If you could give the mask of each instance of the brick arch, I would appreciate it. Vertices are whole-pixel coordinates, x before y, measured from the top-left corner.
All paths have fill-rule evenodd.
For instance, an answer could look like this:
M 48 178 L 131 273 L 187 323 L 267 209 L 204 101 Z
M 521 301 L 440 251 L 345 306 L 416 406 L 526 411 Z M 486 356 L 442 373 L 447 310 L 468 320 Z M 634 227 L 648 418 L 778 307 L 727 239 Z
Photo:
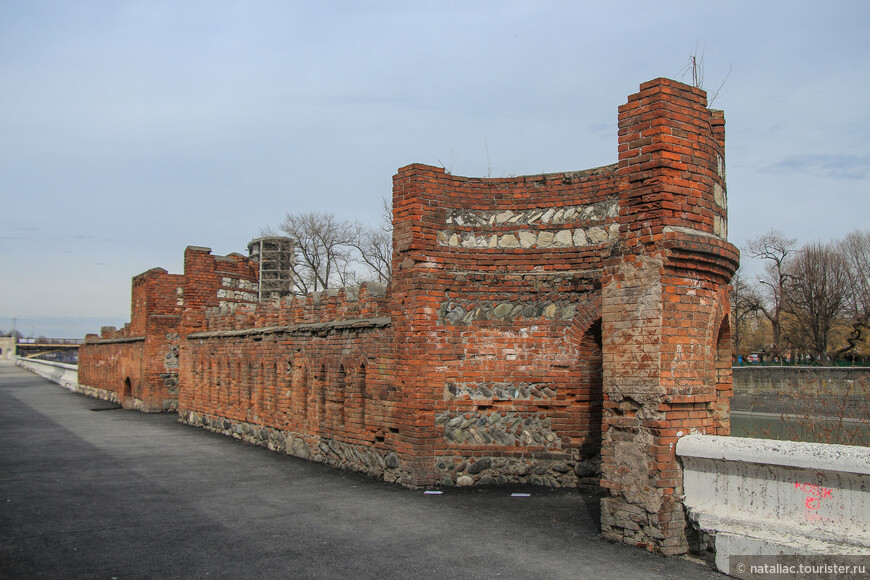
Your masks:
M 240 382 L 242 371 L 242 361 L 240 357 L 237 357 L 230 361 L 230 380 L 229 384 L 233 387 L 230 399 L 229 405 L 235 407 L 238 413 L 242 414 L 244 417 L 245 409 L 245 404 L 242 397 Z
M 194 352 L 191 358 L 192 365 L 191 378 L 191 383 L 187 389 L 182 392 L 187 400 L 183 403 L 197 408 L 200 404 L 200 394 L 203 387 L 204 379 L 204 364 L 200 353 Z
M 281 387 L 280 388 L 281 378 L 281 365 L 277 356 L 271 357 L 270 371 L 270 375 L 272 379 L 272 390 L 273 388 L 272 399 L 273 413 L 275 414 L 276 418 L 280 411 L 280 406 L 279 406 Z
M 600 324 L 602 316 L 601 311 L 601 296 L 599 292 L 595 296 L 579 304 L 575 309 L 575 315 L 572 320 L 572 329 L 579 334 L 585 333 L 592 325 L 596 323 Z
M 265 423 L 269 412 L 270 400 L 268 393 L 269 389 L 268 376 L 266 361 L 261 359 L 259 365 L 255 366 L 256 372 L 256 376 L 254 384 L 258 386 L 258 410 L 257 418 L 259 423 Z
M 587 484 L 598 485 L 593 479 L 598 477 L 601 453 L 603 398 L 603 354 L 601 296 L 597 295 L 578 305 L 565 339 L 571 344 L 577 364 L 577 388 L 575 396 L 573 417 L 577 423 L 574 427 L 577 433 L 576 448 L 578 452 L 578 467 L 576 471 L 581 478 L 590 478 Z
M 352 438 L 365 438 L 367 419 L 367 410 L 369 395 L 367 381 L 367 375 L 369 367 L 369 359 L 364 355 L 357 352 L 342 358 L 340 362 L 346 373 L 346 389 L 344 394 L 345 402 L 345 430 Z
M 217 391 L 216 386 L 216 381 L 218 365 L 215 354 L 211 352 L 208 356 L 208 372 L 206 385 L 207 391 L 203 397 L 205 406 L 209 408 L 216 408 L 216 395 Z
M 344 364 L 340 363 L 336 372 L 331 391 L 332 409 L 332 423 L 335 428 L 343 430 L 345 425 L 345 404 L 347 400 L 347 393 L 349 386 L 348 384 L 350 375 L 347 370 Z
M 306 432 L 313 435 L 322 431 L 325 426 L 326 390 L 328 383 L 328 369 L 326 363 L 316 357 L 312 358 L 303 348 L 299 348 L 291 357 L 287 359 L 288 365 L 292 365 L 291 377 L 287 380 L 292 382 L 290 389 L 292 393 L 290 398 L 293 403 L 287 414 L 287 419 Z
M 580 444 L 581 461 L 591 462 L 586 469 L 595 468 L 597 473 L 597 463 L 600 459 L 602 434 L 603 394 L 603 351 L 602 322 L 600 318 L 591 324 L 583 334 L 581 345 L 587 355 L 584 376 L 584 382 L 588 391 L 586 398 L 586 407 L 581 417 L 587 424 L 580 427 L 587 433 L 586 440 Z
M 309 422 L 309 407 L 310 377 L 309 370 L 311 366 L 309 358 L 300 352 L 296 352 L 293 356 L 286 359 L 287 375 L 287 388 L 284 392 L 285 410 L 285 420 L 288 425 L 292 425 L 297 428 L 304 427 Z
M 222 411 L 226 410 L 226 386 L 228 382 L 227 373 L 226 371 L 228 364 L 224 356 L 218 355 L 217 360 L 216 389 L 216 407 Z
M 711 336 L 716 337 L 723 325 L 727 325 L 730 333 L 730 323 L 729 319 L 730 311 L 730 302 L 727 291 L 728 287 L 722 287 L 716 295 L 716 299 L 707 322 L 707 329 Z
M 726 288 L 722 290 L 712 320 L 714 331 L 711 335 L 712 367 L 714 375 L 715 400 L 711 404 L 711 413 L 714 423 L 714 435 L 730 436 L 730 400 L 733 394 L 732 375 L 732 356 L 730 310 L 730 303 Z
M 130 377 L 126 376 L 123 382 L 122 387 L 122 392 L 121 399 L 122 407 L 127 408 L 133 408 L 135 399 L 133 385 Z

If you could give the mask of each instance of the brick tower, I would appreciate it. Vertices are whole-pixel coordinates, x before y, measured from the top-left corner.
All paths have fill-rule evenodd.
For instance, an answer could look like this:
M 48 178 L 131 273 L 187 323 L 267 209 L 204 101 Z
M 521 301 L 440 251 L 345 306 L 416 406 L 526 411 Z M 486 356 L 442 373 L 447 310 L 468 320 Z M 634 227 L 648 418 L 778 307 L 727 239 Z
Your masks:
M 669 554 L 687 551 L 684 510 L 679 498 L 682 492 L 682 474 L 674 450 L 677 438 L 691 431 L 720 435 L 730 433 L 728 411 L 731 388 L 728 284 L 738 264 L 739 251 L 726 241 L 727 217 L 724 160 L 724 119 L 720 111 L 708 110 L 704 91 L 663 78 L 648 82 L 619 109 L 620 253 L 609 260 L 602 275 L 602 316 L 604 395 L 602 458 L 602 484 L 612 495 L 602 500 L 602 530 L 606 537 Z

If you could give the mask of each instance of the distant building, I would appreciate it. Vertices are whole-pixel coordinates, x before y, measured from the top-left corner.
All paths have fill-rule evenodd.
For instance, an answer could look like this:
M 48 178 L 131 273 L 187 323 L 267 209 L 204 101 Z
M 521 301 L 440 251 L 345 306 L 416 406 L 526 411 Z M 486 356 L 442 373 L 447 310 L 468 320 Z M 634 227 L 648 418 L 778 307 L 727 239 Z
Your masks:
M 16 341 L 15 337 L 0 337 L 0 360 L 10 360 L 16 353 Z
M 270 236 L 254 239 L 248 245 L 249 258 L 258 263 L 259 275 L 259 286 L 258 301 L 268 301 L 278 299 L 291 294 L 293 288 L 292 267 L 295 262 L 295 242 L 292 238 L 277 236 Z

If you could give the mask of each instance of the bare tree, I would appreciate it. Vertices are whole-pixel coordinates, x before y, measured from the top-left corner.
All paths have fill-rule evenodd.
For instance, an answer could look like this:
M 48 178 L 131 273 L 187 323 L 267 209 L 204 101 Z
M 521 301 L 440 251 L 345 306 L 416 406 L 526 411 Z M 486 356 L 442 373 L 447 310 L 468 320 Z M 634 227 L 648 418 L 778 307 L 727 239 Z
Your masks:
M 373 227 L 367 224 L 356 223 L 355 240 L 353 246 L 359 254 L 360 260 L 367 266 L 370 273 L 375 276 L 379 282 L 389 283 L 391 279 L 392 253 L 392 205 L 386 198 L 382 198 L 381 224 L 377 227 Z
M 731 312 L 734 346 L 734 353 L 738 356 L 741 352 L 741 344 L 747 323 L 756 318 L 761 306 L 761 301 L 754 287 L 747 283 L 738 269 L 732 279 L 730 296 Z
M 795 240 L 787 238 L 775 229 L 752 240 L 748 244 L 749 256 L 765 261 L 764 274 L 758 280 L 761 285 L 761 299 L 758 307 L 771 324 L 772 338 L 772 349 L 777 357 L 782 357 L 782 329 L 783 315 L 788 297 L 788 289 L 791 279 L 791 275 L 788 271 L 788 263 L 795 249 Z
M 680 72 L 681 78 L 685 78 L 686 74 L 691 73 L 692 78 L 691 85 L 697 88 L 704 89 L 705 79 L 705 68 L 704 57 L 706 46 L 701 47 L 701 54 L 698 53 L 699 46 L 697 44 L 693 54 L 689 56 L 688 63 Z M 708 107 L 711 107 L 720 94 L 720 93 L 732 71 L 732 67 L 729 63 L 729 70 L 718 87 L 708 98 Z
M 353 256 L 350 248 L 354 239 L 354 227 L 347 222 L 340 220 L 330 213 L 324 212 L 307 212 L 303 213 L 288 213 L 278 229 L 296 241 L 297 261 L 291 266 L 297 293 L 304 294 L 329 288 L 348 285 L 355 282 L 352 264 Z
M 791 281 L 789 285 L 789 297 L 785 307 L 790 315 L 789 334 L 792 343 L 812 353 L 820 360 L 827 356 L 829 338 L 831 330 L 835 323 L 843 314 L 849 291 L 848 269 L 847 264 L 842 254 L 829 244 L 814 243 L 801 248 L 789 266 Z
M 376 279 L 381 282 L 389 283 L 391 276 L 392 242 L 392 207 L 384 198 L 381 225 L 375 228 L 367 224 L 338 219 L 333 213 L 318 212 L 288 213 L 279 227 L 280 231 L 295 241 L 296 260 L 291 267 L 295 294 L 304 294 L 342 286 L 358 285 L 362 280 Z M 267 227 L 260 230 L 263 236 L 276 235 L 272 228 Z
M 855 350 L 870 330 L 870 230 L 852 232 L 838 244 L 838 250 L 845 261 L 848 272 L 848 293 L 845 310 L 851 330 L 845 340 L 847 344 L 834 353 L 835 359 Z

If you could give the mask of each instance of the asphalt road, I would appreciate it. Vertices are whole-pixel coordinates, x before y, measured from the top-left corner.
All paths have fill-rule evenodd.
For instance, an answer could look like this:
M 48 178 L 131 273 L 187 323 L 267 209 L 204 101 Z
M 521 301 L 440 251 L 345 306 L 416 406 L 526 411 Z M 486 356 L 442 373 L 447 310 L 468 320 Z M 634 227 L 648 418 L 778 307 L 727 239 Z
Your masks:
M 588 579 L 722 578 L 706 563 L 684 558 L 666 558 L 604 540 L 598 535 L 599 497 L 566 490 L 534 488 L 445 489 L 441 495 L 429 495 L 276 453 L 177 423 L 174 414 L 152 415 L 115 409 L 109 404 L 72 393 L 20 368 L 0 363 L 0 577 L 5 578 L 497 578 Z M 530 492 L 531 497 L 511 497 L 517 491 Z

